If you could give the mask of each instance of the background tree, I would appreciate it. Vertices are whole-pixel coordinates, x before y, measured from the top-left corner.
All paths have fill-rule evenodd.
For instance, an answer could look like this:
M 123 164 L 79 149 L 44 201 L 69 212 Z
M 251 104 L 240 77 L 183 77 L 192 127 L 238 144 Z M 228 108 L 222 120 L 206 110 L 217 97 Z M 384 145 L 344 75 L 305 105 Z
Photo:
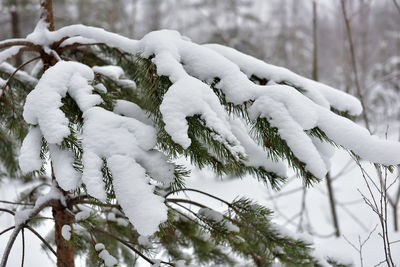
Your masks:
M 372 28 L 369 31 L 371 35 L 377 36 L 376 40 L 385 40 L 387 41 L 385 45 L 380 46 L 379 50 L 374 49 L 375 53 L 369 53 L 371 62 L 384 61 L 385 58 L 396 54 L 395 49 L 393 51 L 393 42 L 389 40 L 398 40 L 398 38 L 393 30 L 396 24 L 395 23 L 395 19 L 388 14 L 396 14 L 394 9 L 388 9 L 388 5 L 382 4 L 379 2 L 374 2 L 371 11 Z M 281 47 L 281 42 L 263 42 L 261 38 L 265 33 L 270 34 L 270 39 L 274 39 L 275 33 L 280 31 L 270 31 L 269 22 L 280 21 L 278 12 L 272 12 L 266 16 L 260 16 L 260 22 L 252 24 L 255 25 L 248 30 L 257 33 L 252 36 L 261 36 L 250 40 L 253 44 L 254 49 L 249 49 L 249 53 L 256 55 L 258 55 L 259 51 L 265 51 L 263 58 L 267 58 L 271 62 L 281 64 L 287 66 L 285 62 L 279 62 L 283 60 L 274 54 L 274 45 L 277 48 Z M 340 87 L 344 88 L 343 84 L 341 80 L 342 75 L 332 75 L 332 66 L 338 66 L 337 60 L 341 58 L 334 56 L 338 53 L 322 53 L 320 63 L 320 72 L 322 81 L 327 81 Z M 309 76 L 310 71 L 311 61 L 306 61 L 311 59 L 311 55 L 307 55 L 304 60 L 290 60 L 289 63 L 296 64 L 300 64 L 295 69 L 299 72 Z M 87 12 L 85 16 L 81 16 L 88 20 L 89 23 L 110 29 L 116 25 L 108 25 L 113 21 L 103 20 L 105 24 L 98 25 L 95 20 L 96 16 L 88 16 L 91 14 L 95 14 L 95 11 L 100 9 L 101 5 L 93 5 L 89 10 L 94 12 Z M 332 32 L 332 28 L 336 26 L 334 22 L 330 21 L 330 17 L 326 17 L 327 12 L 326 8 L 330 8 L 321 3 L 322 11 L 325 7 L 324 19 L 319 25 L 322 32 Z M 337 42 L 330 41 L 326 34 L 319 40 L 322 42 L 322 51 L 332 51 L 338 48 L 332 45 Z M 138 1 L 138 5 L 137 5 L 139 17 L 135 19 L 138 20 L 136 24 L 139 35 L 146 32 L 140 28 L 146 25 L 143 24 L 147 21 L 140 17 L 142 5 L 141 4 L 142 1 Z M 204 38 L 204 35 L 196 35 L 196 28 L 192 27 L 187 27 L 188 23 L 184 23 L 185 26 L 184 33 L 189 36 L 194 40 L 199 40 L 200 38 Z M 353 10 L 349 12 L 352 23 L 352 27 L 364 27 L 361 25 L 357 26 L 356 22 L 358 21 L 357 16 L 361 12 L 357 12 L 358 5 L 353 3 Z M 309 19 L 304 25 L 309 25 L 308 27 L 298 29 L 297 34 L 310 37 L 311 33 Z M 62 24 L 61 16 L 65 16 L 65 23 L 68 23 L 68 13 L 63 12 L 58 15 L 56 9 L 56 25 L 59 25 L 55 28 L 60 28 Z M 307 10 L 307 5 L 297 4 L 298 14 L 306 14 L 310 12 L 310 9 Z M 21 27 L 25 33 L 29 32 L 29 25 L 32 25 L 37 16 L 33 16 L 34 20 L 32 20 L 22 23 L 23 27 Z M 162 16 L 165 17 L 169 15 L 165 13 L 173 5 L 172 2 L 164 1 L 164 7 L 162 10 Z M 4 74 L 4 80 L 6 80 L 13 70 L 2 65 L 2 70 L 9 75 Z M 170 27 L 167 25 L 174 25 L 173 18 L 172 20 L 170 15 L 168 18 L 163 20 L 165 27 Z M 287 1 L 289 13 L 293 11 L 291 7 L 291 1 Z M 31 5 L 33 13 L 38 12 L 34 4 Z M 237 42 L 235 41 L 239 48 L 246 46 L 241 45 L 241 41 Z M 127 30 L 122 27 L 116 30 L 123 32 Z M 191 13 L 193 18 L 197 15 L 192 9 Z M 352 92 L 352 85 L 349 83 L 348 87 L 350 92 Z M 346 45 L 343 49 L 344 53 L 349 50 Z M 183 8 L 178 9 L 182 12 L 186 12 L 188 10 Z M 70 6 L 74 7 L 76 4 L 73 2 L 69 2 Z M 30 66 L 34 66 L 31 64 L 26 66 L 26 70 L 30 70 Z M 357 35 L 359 30 L 353 30 L 353 34 Z M 257 4 L 253 5 L 258 8 L 264 4 Z M 368 42 L 371 44 L 370 49 L 373 48 L 374 42 Z M 26 132 L 21 131 L 21 139 Z M 373 110 L 376 111 L 379 106 L 374 106 Z M 337 39 L 340 35 L 331 35 Z M 311 45 L 305 50 L 311 51 Z M 268 5 L 276 5 L 272 2 L 269 2 Z M 304 22 L 304 20 L 299 19 L 298 23 Z M 357 46 L 358 37 L 356 36 L 356 41 L 355 45 Z M 208 8 L 213 9 L 212 4 L 210 4 Z M 27 57 L 25 61 L 35 57 Z M 255 12 L 254 6 L 253 8 L 253 13 L 259 15 Z M 342 40 L 345 40 L 346 36 L 344 34 Z M 346 62 L 344 66 L 350 64 L 350 62 Z M 18 147 L 18 144 L 14 144 L 14 148 Z M 183 20 L 187 22 L 191 20 L 186 18 L 187 19 Z M 297 49 L 293 50 L 295 56 Z M 218 13 L 223 14 L 222 9 Z M 183 24 L 175 24 L 178 27 Z M 341 20 L 341 18 L 334 20 L 335 21 Z M 104 12 L 99 11 L 99 15 Z M 78 16 L 74 18 L 78 21 Z M 289 46 L 293 45 L 289 41 Z M 338 5 L 338 11 L 341 11 Z M 276 28 L 279 29 L 279 23 Z M 214 28 L 210 27 L 208 28 L 211 30 Z M 203 32 L 208 31 L 205 28 Z M 348 59 L 350 57 L 346 56 L 344 57 Z M 57 9 L 61 11 L 65 9 Z M 293 18 L 290 14 L 289 18 Z M 368 107 L 372 107 L 372 105 L 368 105 Z M 22 110 L 22 105 L 19 109 Z M 267 11 L 263 14 L 269 13 Z M 379 16 L 378 14 L 385 14 Z M 176 17 L 183 17 L 183 15 Z M 25 15 L 24 20 L 27 18 Z M 334 70 L 340 69 L 339 67 Z M 190 5 L 189 1 L 187 5 Z M 282 3 L 276 3 L 277 5 Z M 72 15 L 75 12 L 71 12 Z M 89 22 L 90 19 L 93 22 Z M 381 30 L 385 28 L 385 31 Z M 36 65 L 40 67 L 40 64 Z M 373 67 L 371 64 L 369 67 Z M 302 66 L 308 66 L 305 68 Z M 40 68 L 36 68 L 37 71 Z M 35 83 L 33 79 L 31 81 Z M 386 87 L 380 87 L 385 89 Z M 19 152 L 15 152 L 16 155 Z M 335 183 L 338 183 L 337 179 Z M 264 9 L 258 9 L 261 10 L 266 10 Z M 38 73 L 40 76 L 40 71 Z M 13 150 L 18 151 L 18 149 Z M 94 18 L 89 19 L 90 17 Z M 15 75 L 19 75 L 19 73 Z

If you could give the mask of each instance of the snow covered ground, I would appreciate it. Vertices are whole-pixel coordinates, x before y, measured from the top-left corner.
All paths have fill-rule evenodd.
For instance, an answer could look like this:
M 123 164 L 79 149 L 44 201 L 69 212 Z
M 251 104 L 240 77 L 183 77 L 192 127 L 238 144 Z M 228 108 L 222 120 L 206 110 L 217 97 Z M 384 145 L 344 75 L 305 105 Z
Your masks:
M 347 261 L 351 260 L 355 266 L 361 266 L 359 252 L 348 243 L 350 242 L 359 249 L 359 237 L 362 243 L 369 235 L 373 231 L 370 237 L 363 247 L 362 256 L 364 266 L 373 266 L 384 260 L 382 238 L 378 235 L 381 232 L 377 217 L 362 200 L 358 189 L 367 195 L 365 183 L 362 178 L 359 168 L 353 163 L 349 171 L 335 180 L 335 175 L 349 162 L 349 155 L 343 151 L 337 151 L 333 159 L 331 174 L 334 179 L 333 185 L 337 208 L 340 229 L 342 237 L 336 239 L 333 235 L 333 230 L 329 203 L 325 180 L 311 188 L 307 189 L 306 198 L 307 215 L 303 219 L 303 227 L 305 234 L 309 230 L 316 235 L 303 234 L 314 242 L 319 255 L 329 255 Z M 300 212 L 302 205 L 302 196 L 303 192 L 301 180 L 297 178 L 290 179 L 281 191 L 276 192 L 260 183 L 255 178 L 248 176 L 241 179 L 232 177 L 215 177 L 212 170 L 193 170 L 191 177 L 186 180 L 187 187 L 203 190 L 229 201 L 242 196 L 251 198 L 276 211 L 275 216 L 275 222 L 286 227 L 290 231 L 298 235 L 298 229 L 299 217 L 294 216 Z M 41 248 L 41 241 L 26 229 L 25 234 L 26 242 L 25 261 L 30 266 L 52 266 L 54 257 L 50 255 L 46 256 Z M 12 201 L 21 189 L 21 185 L 17 182 L 3 181 L 0 187 L 0 199 Z M 224 205 L 213 200 L 195 193 L 188 192 L 187 196 L 194 200 L 198 200 L 220 212 L 227 208 Z M 21 236 L 19 236 L 13 248 L 10 256 L 9 267 L 20 266 L 22 247 Z M 2 213 L 0 217 L 0 231 L 14 224 L 14 220 L 10 215 Z M 400 264 L 400 242 L 392 244 L 392 253 L 396 264 Z M 391 241 L 400 240 L 400 233 L 393 231 L 391 212 L 389 208 L 389 224 Z M 38 232 L 45 236 L 52 230 L 53 224 L 48 222 L 38 228 Z M 8 233 L 0 237 L 0 252 L 4 249 L 8 235 Z M 363 164 L 370 174 L 374 174 L 374 170 L 371 164 Z M 77 259 L 77 266 L 83 266 L 84 261 Z M 50 216 L 50 209 L 46 212 Z

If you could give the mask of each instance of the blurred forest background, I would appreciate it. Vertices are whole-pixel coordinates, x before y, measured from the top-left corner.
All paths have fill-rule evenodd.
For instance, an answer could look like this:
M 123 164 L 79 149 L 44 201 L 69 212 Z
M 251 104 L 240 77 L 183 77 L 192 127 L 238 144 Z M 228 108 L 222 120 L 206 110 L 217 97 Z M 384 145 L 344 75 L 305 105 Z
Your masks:
M 230 46 L 272 64 L 288 68 L 295 72 L 312 79 L 314 39 L 313 34 L 313 3 L 316 2 L 317 67 L 317 78 L 322 82 L 356 95 L 355 77 L 351 60 L 349 41 L 340 0 L 158 0 L 56 0 L 54 4 L 56 28 L 71 24 L 79 23 L 103 28 L 138 40 L 150 31 L 161 29 L 174 29 L 198 43 L 218 43 Z M 358 72 L 358 78 L 373 131 L 397 119 L 397 93 L 399 89 L 400 23 L 400 10 L 397 2 L 393 0 L 344 0 L 351 29 L 352 39 Z M 1 0 L 0 5 L 0 39 L 25 36 L 32 31 L 38 17 L 39 9 L 38 1 L 28 0 Z
M 308 78 L 315 79 L 361 98 L 365 109 L 365 116 L 358 118 L 360 124 L 368 127 L 372 133 L 398 141 L 400 134 L 400 7 L 396 0 L 201 0 L 56 0 L 54 6 L 56 28 L 78 23 L 100 27 L 136 39 L 143 37 L 147 32 L 159 29 L 174 29 L 198 43 L 218 43 L 230 46 L 272 64 L 285 67 Z M 233 198 L 237 192 L 243 192 L 274 209 L 281 223 L 293 230 L 310 234 L 315 242 L 326 249 L 337 250 L 338 255 L 346 251 L 357 265 L 379 263 L 383 258 L 383 244 L 376 225 L 380 222 L 376 216 L 364 202 L 361 193 L 365 192 L 366 184 L 359 169 L 346 153 L 339 152 L 335 157 L 329 177 L 314 188 L 305 189 L 299 179 L 290 178 L 288 184 L 279 193 L 253 184 L 254 191 L 248 187 L 238 187 L 234 182 L 210 187 L 217 196 L 223 192 L 225 198 Z M 32 31 L 39 15 L 38 0 L 0 0 L 0 40 L 25 36 Z M 396 170 L 392 178 L 393 183 L 388 190 L 388 222 L 393 248 L 399 265 L 400 239 L 397 212 L 400 208 L 400 185 Z M 198 187 L 206 186 L 203 179 L 217 180 L 206 171 L 192 173 L 202 178 L 189 182 Z M 370 166 L 365 166 L 366 171 L 375 179 L 376 171 Z

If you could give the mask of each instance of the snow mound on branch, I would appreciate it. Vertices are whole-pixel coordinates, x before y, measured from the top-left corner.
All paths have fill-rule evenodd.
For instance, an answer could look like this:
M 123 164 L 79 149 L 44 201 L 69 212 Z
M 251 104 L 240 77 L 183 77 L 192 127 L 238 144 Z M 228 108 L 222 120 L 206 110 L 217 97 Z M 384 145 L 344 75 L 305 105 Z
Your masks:
M 55 65 L 47 70 L 43 75 L 33 91 L 31 91 L 27 97 L 23 115 L 26 122 L 34 125 L 38 124 L 45 138 L 49 143 L 56 144 L 60 144 L 64 138 L 71 134 L 68 125 L 69 121 L 60 109 L 62 105 L 61 99 L 68 93 L 75 99 L 79 107 L 84 110 L 101 102 L 100 96 L 91 94 L 92 88 L 87 82 L 93 80 L 94 76 L 93 72 L 88 66 L 75 62 L 60 61 Z
M 207 125 L 230 143 L 236 139 L 230 126 L 225 126 L 225 119 L 223 114 L 209 112 L 223 109 L 217 105 L 213 106 L 213 92 L 209 85 L 216 81 L 215 88 L 221 90 L 227 101 L 237 105 L 253 102 L 248 110 L 253 120 L 261 116 L 269 121 L 278 131 L 298 159 L 304 163 L 307 170 L 317 177 L 323 178 L 328 170 L 324 161 L 325 155 L 312 141 L 311 137 L 306 131 L 318 127 L 325 132 L 330 139 L 357 154 L 363 159 L 378 163 L 389 165 L 397 164 L 400 160 L 400 143 L 378 140 L 360 127 L 346 118 L 335 114 L 327 108 L 331 107 L 354 114 L 358 114 L 362 111 L 359 101 L 353 97 L 332 88 L 301 77 L 282 68 L 274 68 L 258 60 L 255 64 L 261 68 L 264 73 L 256 73 L 263 77 L 274 79 L 278 82 L 282 81 L 306 91 L 304 95 L 292 86 L 278 85 L 268 85 L 264 86 L 255 84 L 240 70 L 239 65 L 247 71 L 249 75 L 256 70 L 250 66 L 255 61 L 250 57 L 222 47 L 210 46 L 215 50 L 189 42 L 180 36 L 178 32 L 165 30 L 150 33 L 137 43 L 138 51 L 144 57 L 152 57 L 152 61 L 157 67 L 157 74 L 167 76 L 173 84 L 167 92 L 161 105 L 160 110 L 166 124 L 165 128 L 174 140 L 185 148 L 190 145 L 190 140 L 187 135 L 187 127 L 183 118 L 197 114 L 201 115 Z M 236 141 L 233 147 L 242 152 L 242 145 Z M 208 104 L 202 103 L 207 96 Z
M 110 65 L 108 66 L 96 66 L 92 67 L 93 71 L 100 74 L 110 78 L 114 80 L 118 80 L 124 73 L 124 72 L 121 67 L 117 66 Z
M 112 175 L 116 197 L 129 219 L 140 233 L 146 235 L 153 234 L 158 228 L 159 224 L 167 219 L 167 210 L 163 202 L 163 198 L 154 194 L 154 186 L 149 183 L 151 178 L 166 184 L 172 183 L 174 176 L 174 167 L 161 152 L 154 150 L 156 143 L 156 131 L 152 126 L 134 118 L 139 116 L 141 120 L 148 122 L 144 113 L 140 113 L 138 107 L 120 101 L 116 109 L 132 117 L 119 115 L 96 106 L 102 102 L 100 96 L 92 93 L 93 89 L 91 83 L 95 77 L 92 69 L 80 63 L 60 61 L 45 72 L 35 88 L 28 96 L 24 110 L 24 117 L 27 122 L 39 126 L 31 129 L 25 140 L 20 160 L 24 170 L 29 171 L 40 168 L 41 162 L 39 155 L 42 135 L 48 143 L 55 174 L 58 184 L 65 190 L 73 190 L 81 185 L 81 175 L 72 167 L 75 160 L 72 151 L 60 149 L 59 145 L 70 133 L 68 120 L 60 108 L 62 104 L 61 100 L 68 93 L 74 100 L 83 114 L 84 122 L 81 138 L 83 151 L 82 156 L 83 170 L 82 179 L 86 186 L 88 193 L 102 201 L 106 201 L 106 194 L 104 186 L 102 170 L 106 161 Z
M 264 149 L 255 142 L 251 137 L 248 130 L 243 122 L 239 118 L 235 118 L 230 120 L 231 127 L 233 132 L 240 142 L 245 149 L 245 153 L 247 154 L 247 160 L 241 160 L 246 166 L 257 167 L 255 168 L 261 167 L 267 170 L 275 173 L 279 176 L 284 177 L 286 176 L 286 165 L 282 162 L 273 160 L 269 158 L 268 153 L 269 149 L 267 148 Z
M 269 64 L 238 51 L 232 48 L 216 44 L 207 44 L 205 46 L 214 50 L 239 66 L 239 67 L 249 78 L 254 75 L 261 79 L 265 79 L 268 81 L 273 81 L 276 83 L 286 82 L 305 91 L 305 95 L 315 102 L 327 108 L 332 107 L 342 111 L 346 111 L 353 115 L 359 115 L 362 111 L 362 106 L 358 99 L 350 95 L 324 84 L 303 77 L 287 69 Z
M 41 147 L 42 143 L 42 133 L 38 127 L 30 127 L 28 133 L 23 142 L 21 148 L 19 158 L 19 165 L 23 173 L 26 174 L 35 170 L 39 170 L 42 166 L 43 162 L 40 156 Z
M 107 160 L 107 165 L 113 176 L 113 183 L 117 200 L 132 223 L 141 234 L 149 235 L 155 232 L 159 224 L 167 219 L 166 207 L 163 203 L 163 198 L 153 194 L 154 186 L 150 185 L 146 173 L 162 182 L 172 182 L 173 176 L 173 168 L 158 151 L 150 151 L 155 145 L 156 133 L 154 128 L 130 117 L 124 117 L 98 107 L 94 107 L 83 114 L 84 121 L 82 141 L 83 151 L 82 159 L 85 167 L 83 173 L 83 181 L 87 186 L 88 193 L 101 200 L 107 199 L 102 179 L 101 170 L 103 166 L 103 159 Z

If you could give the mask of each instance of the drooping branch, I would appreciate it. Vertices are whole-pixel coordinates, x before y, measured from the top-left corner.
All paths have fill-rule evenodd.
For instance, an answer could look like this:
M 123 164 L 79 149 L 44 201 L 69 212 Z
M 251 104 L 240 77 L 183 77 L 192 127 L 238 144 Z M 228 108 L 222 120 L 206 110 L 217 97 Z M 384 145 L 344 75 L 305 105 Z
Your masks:
M 45 208 L 50 206 L 56 201 L 58 201 L 58 199 L 54 199 L 52 198 L 32 209 L 31 210 L 31 211 L 25 220 L 17 225 L 16 226 L 8 241 L 7 245 L 4 251 L 4 252 L 0 266 L 5 267 L 7 263 L 10 252 L 15 240 L 19 233 L 25 226 L 28 222 L 34 218 Z
M 95 226 L 92 230 L 108 236 L 118 241 L 133 251 L 145 260 L 151 264 L 154 264 L 155 262 L 146 256 L 138 250 L 135 248 L 125 240 L 116 236 L 113 234 L 96 227 Z M 161 261 L 161 263 L 167 264 L 171 266 L 175 266 L 174 264 L 167 262 Z
M 33 43 L 28 41 L 25 39 L 10 39 L 8 40 L 7 40 L 0 42 L 0 49 L 2 49 L 15 46 L 23 46 L 31 48 L 33 50 L 40 51 L 41 49 L 41 47 Z
M 64 266 L 68 267 L 68 266 L 56 252 L 44 238 L 36 231 L 31 227 L 28 225 L 26 225 L 25 228 L 29 229 L 32 233 L 36 235 L 42 242 L 56 257 L 58 259 L 64 264 Z

